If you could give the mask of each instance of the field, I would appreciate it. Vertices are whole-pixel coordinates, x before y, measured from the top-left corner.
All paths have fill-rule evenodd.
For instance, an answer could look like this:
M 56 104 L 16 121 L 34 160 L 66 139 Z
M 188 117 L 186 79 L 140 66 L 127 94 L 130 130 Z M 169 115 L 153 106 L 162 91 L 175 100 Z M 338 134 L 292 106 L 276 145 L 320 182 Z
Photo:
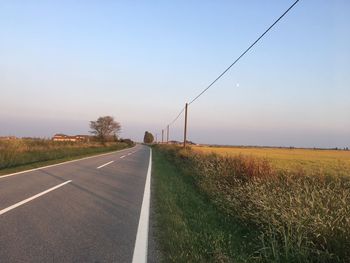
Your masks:
M 290 149 L 288 148 L 269 148 L 247 147 L 219 147 L 199 146 L 195 146 L 191 148 L 198 152 L 207 154 L 214 153 L 224 156 L 236 156 L 241 155 L 258 157 L 267 159 L 273 166 L 275 168 L 279 170 L 292 171 L 302 171 L 308 174 L 337 175 L 350 175 L 350 151 L 340 150 L 299 149 L 295 148 Z
M 170 189 L 157 194 L 160 231 L 159 236 L 166 255 L 170 255 L 167 262 L 325 262 L 349 262 L 350 254 L 350 196 L 349 151 L 330 151 L 297 149 L 225 148 L 193 147 L 185 149 L 176 146 L 162 145 L 155 147 L 156 156 L 163 158 L 160 162 L 155 158 L 155 169 L 167 161 L 169 165 L 166 171 L 159 171 L 155 178 L 158 189 Z M 188 235 L 187 239 L 185 235 L 177 235 L 182 228 Z M 169 229 L 175 228 L 179 229 L 169 234 Z M 168 251 L 180 251 L 176 255 Z M 243 238 L 236 231 L 244 233 Z M 213 214 L 220 215 L 215 220 Z M 210 154 L 213 150 L 218 154 Z M 237 243 L 240 250 L 235 249 Z M 218 225 L 219 219 L 223 219 Z M 172 178 L 171 173 L 175 174 Z
M 4 174 L 51 164 L 85 156 L 121 149 L 131 146 L 125 143 L 109 143 L 102 145 L 97 142 L 59 142 L 43 139 L 17 139 L 13 140 L 0 140 L 0 174 Z

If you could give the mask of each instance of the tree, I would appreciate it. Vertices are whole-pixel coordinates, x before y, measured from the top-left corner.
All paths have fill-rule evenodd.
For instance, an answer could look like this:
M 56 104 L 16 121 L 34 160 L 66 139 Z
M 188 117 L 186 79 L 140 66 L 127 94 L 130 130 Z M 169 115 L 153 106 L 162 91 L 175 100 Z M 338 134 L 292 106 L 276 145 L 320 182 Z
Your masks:
M 154 141 L 154 137 L 150 132 L 146 131 L 144 137 L 144 143 L 152 143 Z
M 115 121 L 113 117 L 109 116 L 102 116 L 104 117 L 100 117 L 95 121 L 90 121 L 90 128 L 93 129 L 89 132 L 93 134 L 103 143 L 105 142 L 110 138 L 115 138 L 120 131 L 121 130 L 121 126 L 119 122 Z

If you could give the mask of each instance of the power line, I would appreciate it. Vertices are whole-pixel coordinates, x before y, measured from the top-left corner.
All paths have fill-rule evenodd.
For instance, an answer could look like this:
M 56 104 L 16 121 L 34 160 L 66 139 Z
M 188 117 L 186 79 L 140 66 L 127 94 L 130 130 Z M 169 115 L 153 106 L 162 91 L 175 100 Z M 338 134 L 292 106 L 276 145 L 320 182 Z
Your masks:
M 193 103 L 195 101 L 202 95 L 215 83 L 226 73 L 230 70 L 232 66 L 233 66 L 250 50 L 266 33 L 272 28 L 289 12 L 299 1 L 300 0 L 297 0 L 273 23 L 270 27 L 253 42 L 237 59 L 227 68 L 212 82 L 211 82 L 209 86 L 208 86 L 199 94 L 193 99 L 189 102 L 189 105 Z
M 188 105 L 192 104 L 194 102 L 201 96 L 210 88 L 225 74 L 243 57 L 246 53 L 262 39 L 281 19 L 301 0 L 296 0 L 283 14 L 258 37 L 238 58 L 228 67 L 213 81 L 202 91 L 193 99 L 186 105 Z M 167 126 L 167 136 L 169 132 L 169 126 L 176 122 L 177 120 L 181 115 L 184 111 L 186 107 L 183 107 L 179 113 Z
M 178 115 L 175 117 L 173 121 L 168 124 L 169 126 L 173 124 L 175 121 L 176 123 L 176 121 L 181 115 L 184 111 L 185 110 L 185 106 L 184 108 L 182 108 Z

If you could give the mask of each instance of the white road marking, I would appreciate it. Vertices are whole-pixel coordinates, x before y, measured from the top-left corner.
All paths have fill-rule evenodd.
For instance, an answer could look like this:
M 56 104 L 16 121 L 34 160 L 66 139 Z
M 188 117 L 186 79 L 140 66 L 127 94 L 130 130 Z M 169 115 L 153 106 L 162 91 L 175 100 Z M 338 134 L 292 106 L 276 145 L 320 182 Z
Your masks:
M 71 180 L 70 180 L 63 183 L 49 189 L 33 196 L 17 203 L 11 206 L 4 209 L 0 210 L 0 215 L 5 214 L 7 212 L 20 206 L 37 198 L 61 187 L 73 181 Z
M 149 163 L 146 180 L 141 210 L 136 239 L 133 255 L 132 263 L 147 262 L 148 239 L 149 221 L 150 196 L 151 189 L 150 188 L 151 175 L 152 165 L 152 149 L 150 149 L 150 154 Z
M 132 146 L 134 147 L 120 150 L 107 153 L 91 156 L 78 159 L 64 162 L 51 165 L 45 166 L 40 167 L 23 171 L 9 174 L 0 176 L 0 179 L 12 176 L 34 171 L 43 169 L 48 168 L 65 164 L 79 161 L 93 158 L 101 156 L 113 154 L 117 152 L 121 152 L 132 149 L 133 148 L 137 146 Z
M 128 153 L 128 156 L 132 154 L 133 153 Z
M 114 162 L 115 161 L 112 161 L 108 162 L 96 168 L 99 169 L 110 164 Z
M 125 155 L 124 155 L 119 158 L 122 159 L 126 157 Z

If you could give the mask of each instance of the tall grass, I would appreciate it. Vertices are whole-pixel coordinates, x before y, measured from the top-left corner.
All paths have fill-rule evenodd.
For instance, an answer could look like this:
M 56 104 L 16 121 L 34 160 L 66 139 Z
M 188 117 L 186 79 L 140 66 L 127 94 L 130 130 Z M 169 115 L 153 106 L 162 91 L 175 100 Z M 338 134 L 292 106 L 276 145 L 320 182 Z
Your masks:
M 86 143 L 88 142 L 57 142 L 49 140 L 39 139 L 18 139 L 14 140 L 0 140 L 0 169 L 4 169 L 41 162 L 65 158 L 69 158 L 82 155 L 102 152 L 115 150 L 128 147 L 126 143 L 111 143 L 105 146 L 94 142 Z
M 350 181 L 348 177 L 338 176 L 327 176 L 320 173 L 316 176 L 307 174 L 303 170 L 287 171 L 276 170 L 267 159 L 240 155 L 232 157 L 213 154 L 206 155 L 195 152 L 188 149 L 184 150 L 174 147 L 166 147 L 162 146 L 160 150 L 180 168 L 188 171 L 192 174 L 198 188 L 202 191 L 223 211 L 240 222 L 247 227 L 259 231 L 260 248 L 257 252 L 261 261 L 270 262 L 350 262 Z
M 230 216 L 219 210 L 215 205 L 210 203 L 205 195 L 199 191 L 194 183 L 194 178 L 180 171 L 163 155 L 157 150 L 153 151 L 152 184 L 154 184 L 154 191 L 151 192 L 155 202 L 153 210 L 155 213 L 151 224 L 156 224 L 156 230 L 155 234 L 162 252 L 161 262 L 167 263 L 172 262 L 180 263 L 181 262 L 239 262 L 244 263 L 254 261 L 255 244 L 250 243 L 251 233 L 244 228 L 239 223 L 233 222 Z

